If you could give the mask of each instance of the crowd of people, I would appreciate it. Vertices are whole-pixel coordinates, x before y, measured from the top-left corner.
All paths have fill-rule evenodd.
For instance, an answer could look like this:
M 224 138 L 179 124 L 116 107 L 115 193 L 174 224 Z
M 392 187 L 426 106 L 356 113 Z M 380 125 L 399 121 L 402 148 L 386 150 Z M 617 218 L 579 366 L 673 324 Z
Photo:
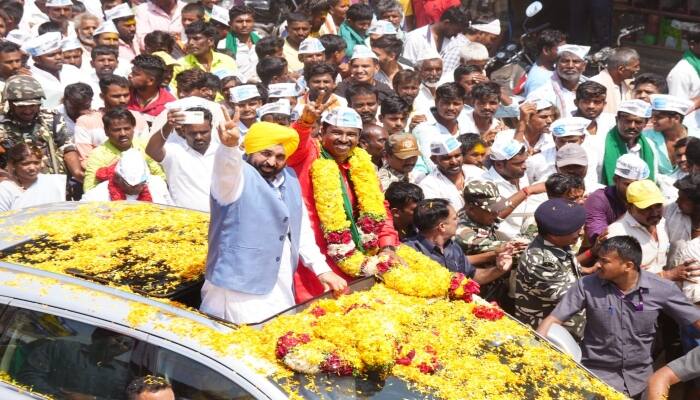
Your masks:
M 188 3 L 178 0 L 2 0 L 0 10 L 0 81 L 3 109 L 0 118 L 0 212 L 60 201 L 105 201 L 138 200 L 210 212 L 209 248 L 201 311 L 237 323 L 257 322 L 329 290 L 342 292 L 353 279 L 349 265 L 362 269 L 369 255 L 381 254 L 398 263 L 397 246 L 408 245 L 453 271 L 463 273 L 481 284 L 482 295 L 545 336 L 553 324 L 561 324 L 582 344 L 584 365 L 606 382 L 633 398 L 639 398 L 651 381 L 649 398 L 660 398 L 673 382 L 698 376 L 700 323 L 700 109 L 700 33 L 687 32 L 688 49 L 666 77 L 644 72 L 644 61 L 633 48 L 616 48 L 605 69 L 591 77 L 584 76 L 590 46 L 568 42 L 565 33 L 549 29 L 538 33 L 536 59 L 523 86 L 494 83 L 485 67 L 500 40 L 502 21 L 487 13 L 474 14 L 458 6 L 411 8 L 411 1 L 304 0 L 294 8 L 266 0 L 229 3 L 206 0 Z M 688 351 L 688 355 L 653 375 L 653 361 L 662 353 L 668 361 Z M 689 384 L 689 396 L 700 396 L 698 389 Z

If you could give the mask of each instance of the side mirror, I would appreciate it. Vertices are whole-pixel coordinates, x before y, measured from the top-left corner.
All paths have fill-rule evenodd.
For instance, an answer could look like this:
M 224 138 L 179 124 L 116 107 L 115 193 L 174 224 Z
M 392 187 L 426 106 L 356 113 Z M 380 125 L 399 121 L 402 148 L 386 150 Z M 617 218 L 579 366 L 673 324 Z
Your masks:
M 535 1 L 529 5 L 526 9 L 525 13 L 528 18 L 531 18 L 537 14 L 543 9 L 543 4 L 539 1 Z

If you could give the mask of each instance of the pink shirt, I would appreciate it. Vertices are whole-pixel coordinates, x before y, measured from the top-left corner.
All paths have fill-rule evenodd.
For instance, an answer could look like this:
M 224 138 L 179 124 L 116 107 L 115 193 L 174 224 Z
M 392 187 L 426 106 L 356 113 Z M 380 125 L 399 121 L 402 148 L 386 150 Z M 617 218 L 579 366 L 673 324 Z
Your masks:
M 143 40 L 146 35 L 151 32 L 157 30 L 168 32 L 173 34 L 181 40 L 184 36 L 184 30 L 181 20 L 181 11 L 185 4 L 182 0 L 177 0 L 177 4 L 169 15 L 151 2 L 143 3 L 136 7 L 135 14 L 137 23 L 136 38 L 137 42 L 142 50 L 144 46 Z
M 131 45 L 127 43 L 120 39 L 119 40 L 119 59 L 124 61 L 126 63 L 130 64 L 133 59 L 139 54 L 140 54 L 140 50 L 138 46 L 138 43 L 136 39 L 134 39 Z

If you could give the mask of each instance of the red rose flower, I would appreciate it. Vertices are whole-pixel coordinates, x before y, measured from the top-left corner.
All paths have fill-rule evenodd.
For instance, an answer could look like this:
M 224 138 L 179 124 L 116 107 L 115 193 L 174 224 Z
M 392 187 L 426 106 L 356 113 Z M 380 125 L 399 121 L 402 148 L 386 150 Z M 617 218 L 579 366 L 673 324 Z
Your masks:
M 396 364 L 408 366 L 410 365 L 415 356 L 415 350 L 411 350 L 405 355 L 407 356 L 401 357 L 396 359 Z
M 342 376 L 353 375 L 353 369 L 351 365 L 346 361 L 341 359 L 336 353 L 331 353 L 333 354 L 328 355 L 325 360 L 321 363 L 320 367 L 321 371 L 328 373 L 335 374 Z
M 387 260 L 388 261 L 384 261 L 377 264 L 377 269 L 379 273 L 385 273 L 389 271 L 392 267 L 392 263 Z
M 496 305 L 489 306 L 481 305 L 477 305 L 471 312 L 478 318 L 485 319 L 493 321 L 500 319 L 504 316 L 504 312 Z
M 283 359 L 288 353 L 291 349 L 298 345 L 307 343 L 311 340 L 308 334 L 302 334 L 295 336 L 293 332 L 289 331 L 284 335 L 279 338 L 276 345 L 276 355 L 278 359 Z
M 326 313 L 325 309 L 319 306 L 317 306 L 311 310 L 311 314 L 315 316 L 315 317 L 319 317 L 325 315 Z
M 418 368 L 422 373 L 427 374 L 432 374 L 436 372 L 440 367 L 440 365 L 437 359 L 437 357 L 433 357 L 430 363 L 428 363 L 424 362 L 418 365 Z

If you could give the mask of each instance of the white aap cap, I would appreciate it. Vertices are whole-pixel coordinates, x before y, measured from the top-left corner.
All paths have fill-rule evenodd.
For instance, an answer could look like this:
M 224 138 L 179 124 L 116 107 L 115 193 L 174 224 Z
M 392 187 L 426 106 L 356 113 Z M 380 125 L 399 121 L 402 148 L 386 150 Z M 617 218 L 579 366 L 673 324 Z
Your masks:
M 486 24 L 472 24 L 471 27 L 473 29 L 489 33 L 495 35 L 500 35 L 501 31 L 501 25 L 499 20 L 496 19 Z
M 134 17 L 134 14 L 130 6 L 126 3 L 123 3 L 104 11 L 106 21 L 107 20 L 112 20 L 122 18 Z
M 373 59 L 378 60 L 378 58 L 374 52 L 368 47 L 364 45 L 356 45 L 353 49 L 353 54 L 351 58 L 352 59 L 364 59 L 369 58 Z
M 108 20 L 98 27 L 93 33 L 93 37 L 97 36 L 104 33 L 114 33 L 118 34 L 119 33 L 115 25 L 112 21 L 113 20 Z
M 325 51 L 325 49 L 320 40 L 316 38 L 308 37 L 302 41 L 299 46 L 298 54 L 310 54 L 321 53 Z
M 548 108 L 553 107 L 554 105 L 551 101 L 551 100 L 544 98 L 540 96 L 533 96 L 531 95 L 526 98 L 525 102 L 530 103 L 535 105 L 537 111 L 539 111 Z
M 502 137 L 496 139 L 492 145 L 490 151 L 490 158 L 495 161 L 509 160 L 518 154 L 525 148 L 524 143 L 509 137 Z
M 23 47 L 24 50 L 33 57 L 39 56 L 61 50 L 62 36 L 60 32 L 47 32 L 26 42 Z
M 299 94 L 299 90 L 296 83 L 287 82 L 283 83 L 276 83 L 268 85 L 268 98 L 276 98 L 297 97 Z
M 288 99 L 280 99 L 275 102 L 269 103 L 263 105 L 259 108 L 257 110 L 258 117 L 261 118 L 267 114 L 283 114 L 291 117 L 291 105 Z
M 440 156 L 447 155 L 460 148 L 460 143 L 456 139 L 449 135 L 443 135 L 440 139 L 431 143 L 430 147 L 431 155 Z
M 339 107 L 329 111 L 326 115 L 322 117 L 322 122 L 324 122 L 337 127 L 352 128 L 363 129 L 363 124 L 361 118 L 357 112 L 353 109 L 348 107 Z
M 142 183 L 147 182 L 150 174 L 145 159 L 139 150 L 135 148 L 132 148 L 121 153 L 120 159 L 116 166 L 115 172 L 131 186 L 135 186 Z
M 439 53 L 434 48 L 430 47 L 431 48 L 425 49 L 419 54 L 417 60 L 418 62 L 427 60 L 440 59 L 441 59 L 441 57 Z
M 79 38 L 72 36 L 74 37 L 69 37 L 62 40 L 61 47 L 62 51 L 69 51 L 83 48 L 82 45 L 78 39 Z
M 73 4 L 71 0 L 47 0 L 45 4 L 46 7 L 61 7 L 72 6 Z
M 221 23 L 228 26 L 230 20 L 229 11 L 225 8 L 215 4 L 212 6 L 211 19 Z
M 652 109 L 650 104 L 642 100 L 638 99 L 631 100 L 625 100 L 620 103 L 617 111 L 618 113 L 622 112 L 644 118 L 650 118 Z
M 662 94 L 655 94 L 650 96 L 652 110 L 657 111 L 669 111 L 678 113 L 682 115 L 686 115 L 693 108 L 694 104 L 691 100 L 674 96 Z
M 590 46 L 583 46 L 571 44 L 565 44 L 557 47 L 557 54 L 559 55 L 565 52 L 571 53 L 583 60 L 586 56 L 590 50 Z
M 16 44 L 22 46 L 31 39 L 31 36 L 27 33 L 19 29 L 15 29 L 7 33 L 5 40 Z
M 397 35 L 398 32 L 395 26 L 390 22 L 386 20 L 377 20 L 372 23 L 367 31 L 367 35 L 381 35 L 379 36 L 388 35 Z
M 643 180 L 648 178 L 650 174 L 649 168 L 645 161 L 633 154 L 628 153 L 619 157 L 616 163 L 615 175 L 626 179 L 635 180 Z
M 233 103 L 237 103 L 258 97 L 261 97 L 256 85 L 240 85 L 230 89 L 230 98 Z
M 553 137 L 580 136 L 586 135 L 586 128 L 590 125 L 591 121 L 585 118 L 579 117 L 567 117 L 554 121 L 551 125 L 550 129 Z
M 460 59 L 463 61 L 470 61 L 475 60 L 480 61 L 490 59 L 489 55 L 488 50 L 483 44 L 476 42 L 470 42 L 460 47 Z

